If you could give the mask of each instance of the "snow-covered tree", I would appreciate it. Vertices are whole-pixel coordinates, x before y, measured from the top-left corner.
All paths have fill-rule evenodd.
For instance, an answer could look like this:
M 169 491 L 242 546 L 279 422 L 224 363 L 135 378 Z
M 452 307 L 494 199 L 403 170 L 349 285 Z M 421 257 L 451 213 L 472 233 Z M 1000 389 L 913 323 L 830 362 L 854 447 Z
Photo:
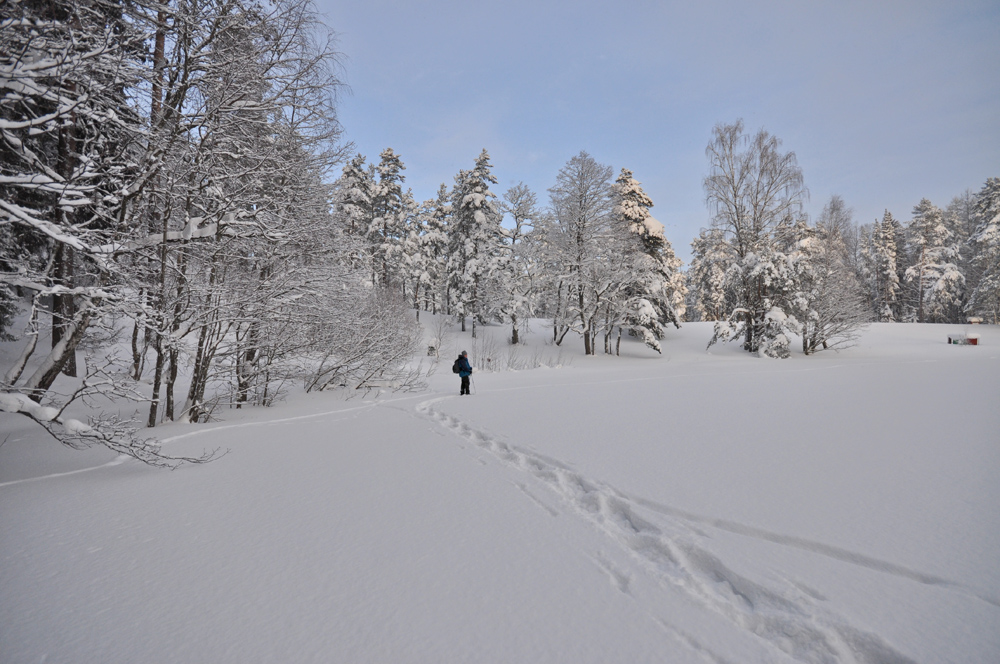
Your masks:
M 871 271 L 873 308 L 878 320 L 885 322 L 898 321 L 901 314 L 900 304 L 901 288 L 899 278 L 899 269 L 896 242 L 896 224 L 890 212 L 886 210 L 881 221 L 876 220 L 872 228 L 868 251 L 868 261 Z
M 787 309 L 795 318 L 798 333 L 801 337 L 803 353 L 807 355 L 826 349 L 838 349 L 852 344 L 857 338 L 859 331 L 871 318 L 857 280 L 855 267 L 850 264 L 850 254 L 846 249 L 841 234 L 842 230 L 854 231 L 853 225 L 832 224 L 828 226 L 821 222 L 815 227 L 810 227 L 801 218 L 792 229 L 794 244 L 787 253 L 794 276 L 794 290 L 789 296 Z
M 476 160 L 473 169 L 457 174 L 452 192 L 452 216 L 448 231 L 449 239 L 448 276 L 450 309 L 461 319 L 462 331 L 466 331 L 466 317 L 472 317 L 474 337 L 476 323 L 481 322 L 488 308 L 485 298 L 487 286 L 495 277 L 509 259 L 509 253 L 504 241 L 506 235 L 501 225 L 501 215 L 497 207 L 495 195 L 489 187 L 498 181 L 492 173 L 488 152 L 484 149 Z
M 36 419 L 67 443 L 98 442 L 154 463 L 168 461 L 124 423 L 103 416 L 90 425 L 59 427 L 65 402 L 47 388 L 86 330 L 111 315 L 134 320 L 132 379 L 151 378 L 149 425 L 168 419 L 202 420 L 217 402 L 267 404 L 288 380 L 303 378 L 324 329 L 355 337 L 357 328 L 393 335 L 385 313 L 395 308 L 361 305 L 384 297 L 361 277 L 349 233 L 332 218 L 328 171 L 342 159 L 335 105 L 338 83 L 332 41 L 317 39 L 315 12 L 309 0 L 275 0 L 266 4 L 212 1 L 177 5 L 136 3 L 24 2 L 4 8 L 0 55 L 0 87 L 13 92 L 0 99 L 1 150 L 0 281 L 36 296 L 64 297 L 71 307 L 60 314 L 57 347 L 39 363 L 32 358 L 39 323 L 35 314 L 24 352 L 5 373 L 3 404 Z M 99 393 L 137 396 L 118 366 L 87 362 L 88 374 L 70 400 Z M 335 353 L 358 368 L 352 386 L 387 377 L 401 361 L 359 342 L 355 351 Z M 356 219 L 370 215 L 374 187 L 359 198 L 341 197 L 338 216 Z M 191 380 L 183 408 L 174 409 L 174 388 L 183 363 Z M 44 402 L 31 407 L 21 395 Z M 335 325 L 350 318 L 354 328 Z
M 738 306 L 730 311 L 725 321 L 717 321 L 708 347 L 719 341 L 733 341 L 744 338 L 744 348 L 764 357 L 785 358 L 789 357 L 790 334 L 799 332 L 800 326 L 791 313 L 791 299 L 796 291 L 796 275 L 788 256 L 771 243 L 731 264 L 726 273 L 727 289 L 737 294 L 740 286 L 748 283 L 757 285 L 763 295 L 752 300 L 753 309 Z M 747 348 L 746 341 L 748 334 L 754 338 L 754 344 Z
M 423 269 L 420 279 L 424 295 L 424 308 L 435 313 L 444 309 L 446 299 L 449 219 L 451 215 L 450 193 L 445 184 L 441 183 L 431 212 L 424 222 L 424 231 L 419 240 L 419 246 Z
M 681 263 L 664 234 L 664 226 L 649 213 L 653 203 L 629 169 L 622 170 L 613 187 L 614 205 L 613 214 L 616 222 L 639 240 L 638 253 L 635 257 L 636 282 L 632 286 L 633 291 L 650 302 L 660 322 L 678 327 L 684 312 L 687 289 L 680 269 Z
M 610 252 L 614 247 L 613 240 L 622 236 L 612 233 L 611 167 L 600 164 L 584 151 L 569 160 L 556 177 L 556 185 L 549 190 L 553 219 L 545 237 L 550 255 L 549 261 L 556 273 L 554 300 L 550 312 L 554 321 L 556 340 L 559 344 L 568 330 L 573 329 L 583 337 L 585 354 L 595 354 L 595 340 L 600 324 L 600 316 L 605 298 L 615 288 L 609 279 L 613 276 L 608 264 L 608 257 L 622 258 Z
M 255 338 L 253 319 L 264 311 L 247 293 L 259 293 L 263 303 L 268 284 L 278 283 L 259 259 L 275 247 L 290 242 L 296 229 L 288 220 L 299 215 L 301 205 L 312 205 L 315 196 L 299 196 L 298 182 L 313 182 L 340 159 L 340 127 L 335 114 L 336 75 L 332 42 L 312 39 L 318 26 L 308 0 L 278 0 L 265 6 L 224 3 L 182 4 L 173 9 L 170 22 L 156 18 L 157 43 L 165 32 L 163 50 L 155 55 L 150 100 L 150 142 L 142 157 L 144 184 L 130 208 L 130 216 L 141 221 L 146 235 L 134 239 L 130 267 L 146 298 L 137 321 L 143 325 L 154 354 L 149 426 L 164 418 L 197 419 L 204 416 L 203 399 L 207 383 L 227 368 L 234 375 L 235 354 L 255 352 L 229 345 L 233 334 L 244 343 Z M 176 363 L 189 334 L 197 336 L 186 403 L 179 415 L 171 406 Z M 136 376 L 142 372 L 142 358 L 136 354 Z M 161 384 L 167 389 L 161 410 Z
M 996 324 L 1000 315 L 1000 178 L 988 178 L 982 189 L 978 194 L 973 210 L 973 219 L 976 225 L 971 237 L 972 271 L 973 278 L 970 284 L 970 294 L 964 311 L 971 316 L 984 317 Z
M 509 217 L 512 227 L 507 232 L 510 257 L 495 281 L 496 293 L 493 299 L 494 312 L 498 318 L 511 324 L 511 344 L 517 344 L 520 340 L 520 328 L 533 313 L 536 290 L 539 284 L 538 276 L 537 245 L 531 231 L 541 213 L 537 207 L 537 196 L 523 183 L 519 183 L 506 190 L 500 203 L 500 212 Z
M 824 206 L 816 221 L 816 225 L 823 228 L 826 236 L 839 238 L 839 243 L 845 263 L 857 274 L 860 257 L 860 238 L 858 227 L 853 218 L 853 211 L 839 194 L 833 194 Z
M 380 162 L 377 168 L 378 178 L 372 197 L 372 213 L 367 234 L 371 250 L 373 266 L 373 282 L 386 287 L 397 285 L 403 276 L 397 272 L 403 262 L 402 244 L 408 233 L 408 222 L 414 215 L 416 206 L 410 192 L 401 189 L 406 177 L 401 173 L 405 168 L 399 156 L 389 147 L 380 154 Z
M 786 257 L 774 246 L 779 224 L 786 224 L 797 215 L 807 194 L 794 152 L 780 151 L 780 141 L 762 129 L 752 137 L 745 134 L 742 120 L 733 124 L 716 126 L 713 131 L 714 137 L 706 150 L 710 163 L 710 171 L 704 182 L 708 203 L 713 213 L 713 226 L 723 232 L 735 260 L 727 270 L 727 289 L 733 296 L 725 322 L 718 323 L 711 344 L 723 339 L 734 340 L 742 335 L 744 348 L 750 352 L 781 356 L 787 355 L 787 336 L 783 331 L 790 318 L 782 308 L 783 299 L 791 289 L 791 274 Z
M 0 23 L 0 107 L 0 222 L 5 240 L 0 242 L 3 302 L 10 306 L 12 286 L 32 293 L 37 303 L 43 297 L 52 299 L 52 347 L 40 370 L 27 378 L 19 388 L 33 399 L 40 400 L 61 371 L 76 375 L 75 349 L 94 316 L 122 293 L 110 287 L 107 248 L 129 231 L 119 215 L 122 193 L 127 187 L 133 147 L 141 132 L 140 120 L 123 89 L 139 81 L 137 64 L 141 35 L 109 5 L 57 0 L 48 3 L 28 2 L 5 4 Z
M 373 220 L 373 200 L 377 184 L 366 166 L 366 158 L 359 153 L 344 166 L 340 177 L 335 184 L 336 197 L 335 202 L 335 210 L 340 217 L 347 233 L 354 235 L 365 235 Z
M 692 261 L 688 273 L 688 287 L 694 295 L 694 304 L 700 320 L 709 321 L 718 321 L 724 319 L 728 312 L 727 305 L 727 291 L 726 274 L 729 266 L 736 261 L 731 246 L 726 240 L 724 231 L 719 228 L 703 228 L 692 242 Z
M 913 286 L 916 292 L 917 322 L 944 322 L 952 319 L 954 311 L 960 307 L 966 279 L 957 266 L 958 248 L 952 240 L 953 235 L 944 222 L 942 211 L 925 198 L 914 209 L 912 219 L 907 229 L 912 253 L 910 264 L 906 271 L 906 278 Z
M 73 448 L 99 444 L 155 465 L 172 465 L 179 460 L 162 455 L 155 441 L 139 436 L 133 423 L 111 414 L 95 414 L 86 424 L 65 418 L 66 409 L 72 402 L 97 397 L 135 399 L 139 393 L 118 375 L 116 365 L 94 358 L 68 395 L 53 392 L 53 382 L 62 369 L 74 374 L 76 350 L 92 325 L 102 324 L 106 318 L 135 312 L 135 284 L 122 264 L 131 251 L 138 224 L 129 209 L 148 181 L 148 172 L 137 163 L 148 149 L 149 132 L 135 103 L 142 79 L 154 79 L 142 49 L 143 6 L 55 0 L 51 2 L 6 3 L 0 22 L 0 89 L 7 91 L 0 102 L 0 225 L 7 240 L 0 247 L 14 249 L 2 257 L 3 271 L 0 282 L 14 286 L 33 297 L 32 313 L 23 351 L 3 375 L 4 410 L 19 412 L 35 420 L 57 439 Z M 53 303 L 53 347 L 26 376 L 40 333 L 37 315 L 41 299 L 50 295 Z

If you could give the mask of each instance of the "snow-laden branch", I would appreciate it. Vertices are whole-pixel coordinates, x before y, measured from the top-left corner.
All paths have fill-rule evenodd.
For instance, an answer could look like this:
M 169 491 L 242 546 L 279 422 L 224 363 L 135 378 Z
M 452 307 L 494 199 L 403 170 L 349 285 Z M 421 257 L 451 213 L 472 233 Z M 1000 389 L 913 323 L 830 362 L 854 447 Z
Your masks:
M 175 456 L 163 454 L 159 440 L 151 437 L 141 437 L 137 435 L 137 430 L 130 422 L 109 414 L 97 415 L 86 422 L 63 416 L 64 406 L 60 408 L 40 405 L 20 393 L 0 392 L 0 411 L 22 415 L 34 421 L 59 442 L 74 449 L 85 449 L 99 444 L 119 454 L 129 456 L 151 466 L 173 469 L 184 463 L 206 463 L 221 457 L 227 452 L 218 449 L 206 451 L 199 456 Z

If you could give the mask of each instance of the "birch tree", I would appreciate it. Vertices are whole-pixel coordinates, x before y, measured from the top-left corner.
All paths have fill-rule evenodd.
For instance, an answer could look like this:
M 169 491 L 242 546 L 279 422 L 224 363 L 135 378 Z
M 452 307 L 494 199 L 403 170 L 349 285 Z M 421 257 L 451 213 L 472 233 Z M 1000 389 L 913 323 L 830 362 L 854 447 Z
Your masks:
M 732 124 L 716 126 L 706 151 L 710 164 L 709 174 L 704 180 L 707 202 L 712 213 L 714 227 L 722 232 L 736 261 L 727 270 L 727 280 L 733 295 L 733 301 L 725 323 L 718 323 L 711 344 L 723 339 L 734 340 L 742 336 L 744 350 L 771 354 L 772 343 L 776 355 L 785 356 L 787 340 L 783 327 L 789 316 L 781 308 L 781 296 L 789 290 L 787 263 L 775 247 L 775 232 L 779 225 L 797 217 L 807 194 L 794 152 L 782 152 L 780 140 L 762 129 L 752 136 L 745 134 L 742 119 Z
M 557 257 L 559 288 L 554 314 L 556 330 L 563 329 L 558 341 L 562 340 L 566 330 L 573 329 L 583 337 L 585 355 L 595 354 L 595 343 L 603 300 L 609 291 L 607 263 L 602 260 L 602 252 L 612 236 L 611 227 L 611 167 L 599 163 L 586 152 L 581 152 L 569 160 L 557 176 L 555 186 L 549 190 L 554 224 L 546 238 Z
M 795 288 L 788 299 L 788 312 L 794 316 L 798 332 L 801 337 L 803 354 L 808 355 L 827 349 L 838 349 L 853 345 L 860 331 L 870 318 L 855 272 L 841 232 L 854 232 L 853 224 L 838 223 L 827 217 L 814 227 L 809 227 L 801 218 L 792 230 L 794 245 L 788 250 L 788 259 L 793 271 Z

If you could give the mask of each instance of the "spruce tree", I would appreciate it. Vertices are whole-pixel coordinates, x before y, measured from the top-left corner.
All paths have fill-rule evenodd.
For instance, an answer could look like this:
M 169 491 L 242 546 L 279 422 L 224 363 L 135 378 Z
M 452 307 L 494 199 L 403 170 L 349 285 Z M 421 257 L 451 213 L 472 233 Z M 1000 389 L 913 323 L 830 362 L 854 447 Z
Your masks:
M 952 234 L 944 222 L 942 211 L 925 198 L 914 209 L 912 219 L 908 229 L 912 250 L 911 264 L 906 272 L 906 278 L 915 288 L 917 322 L 947 322 L 960 305 L 965 279 L 955 262 L 958 252 L 957 247 L 951 242 Z
M 402 187 L 405 177 L 401 172 L 406 169 L 399 156 L 390 148 L 386 148 L 380 155 L 380 162 L 377 168 L 378 180 L 372 199 L 372 216 L 367 232 L 369 245 L 373 260 L 373 282 L 386 287 L 397 285 L 402 279 L 400 268 L 402 264 L 402 244 L 407 235 L 407 224 L 414 212 L 415 205 L 410 192 L 404 192 Z
M 462 331 L 466 331 L 466 318 L 472 316 L 474 336 L 476 322 L 482 322 L 485 309 L 483 298 L 488 282 L 506 259 L 503 241 L 504 235 L 494 194 L 489 186 L 498 182 L 492 173 L 489 155 L 484 148 L 472 169 L 458 173 L 452 193 L 452 221 L 449 227 L 449 249 L 448 272 L 449 299 L 454 312 L 461 321 Z
M 447 269 L 448 235 L 448 221 L 451 212 L 450 195 L 446 185 L 441 183 L 429 215 L 423 219 L 423 232 L 419 239 L 419 249 L 423 270 L 420 276 L 420 282 L 424 297 L 424 309 L 436 313 L 443 308 Z
M 875 222 L 872 230 L 871 245 L 871 263 L 873 272 L 875 313 L 878 321 L 889 322 L 898 320 L 900 312 L 899 305 L 900 287 L 894 219 L 889 211 L 885 210 L 883 220 Z
M 365 236 L 373 218 L 373 199 L 375 195 L 376 183 L 366 167 L 366 159 L 362 154 L 358 154 L 343 167 L 342 175 L 335 184 L 336 197 L 334 208 L 340 216 L 346 232 L 354 236 Z
M 996 324 L 1000 315 L 1000 178 L 989 178 L 978 195 L 973 212 L 976 228 L 971 237 L 973 279 L 969 298 L 964 311 L 973 316 L 984 317 Z

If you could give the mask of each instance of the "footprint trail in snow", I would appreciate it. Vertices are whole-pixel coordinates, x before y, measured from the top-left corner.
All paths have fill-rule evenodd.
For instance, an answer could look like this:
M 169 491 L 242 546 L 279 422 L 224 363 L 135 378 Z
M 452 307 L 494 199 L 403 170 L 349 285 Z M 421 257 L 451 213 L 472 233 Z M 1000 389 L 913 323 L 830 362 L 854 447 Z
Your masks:
M 764 586 L 737 573 L 698 543 L 698 531 L 682 516 L 659 512 L 660 522 L 655 524 L 637 514 L 641 503 L 600 482 L 587 478 L 554 460 L 509 444 L 433 407 L 437 403 L 451 397 L 440 397 L 416 405 L 416 413 L 442 426 L 506 464 L 535 478 L 554 492 L 572 512 L 586 519 L 627 553 L 664 586 L 681 592 L 799 661 L 810 662 L 850 662 L 890 664 L 912 661 L 875 634 L 858 629 L 820 605 L 815 593 L 797 592 L 793 596 Z M 601 558 L 596 563 L 612 576 L 617 587 L 626 594 L 634 581 Z M 517 487 L 536 503 L 542 502 L 524 484 Z

